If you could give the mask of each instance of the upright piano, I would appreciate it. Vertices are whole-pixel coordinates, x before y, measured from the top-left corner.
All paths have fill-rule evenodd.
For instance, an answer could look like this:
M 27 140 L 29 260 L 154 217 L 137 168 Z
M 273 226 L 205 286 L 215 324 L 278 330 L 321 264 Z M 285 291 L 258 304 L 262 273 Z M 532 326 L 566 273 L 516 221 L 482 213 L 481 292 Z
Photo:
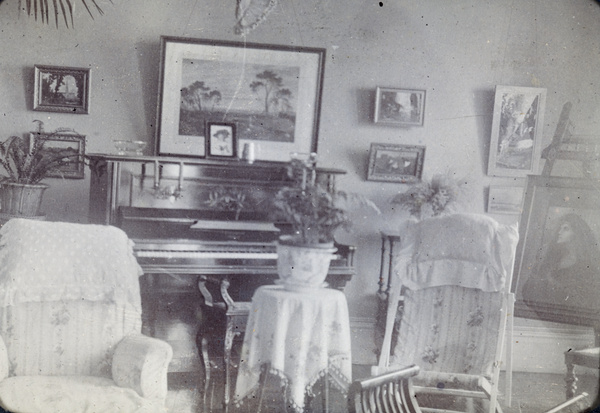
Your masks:
M 175 350 L 170 372 L 204 371 L 204 383 L 208 386 L 211 368 L 224 366 L 225 380 L 229 384 L 232 342 L 243 334 L 248 305 L 257 286 L 274 283 L 277 278 L 276 257 L 276 241 L 280 235 L 289 232 L 289 226 L 276 215 L 272 203 L 275 193 L 289 181 L 285 164 L 260 162 L 249 164 L 239 161 L 226 162 L 173 157 L 129 156 L 89 154 L 91 173 L 89 217 L 91 222 L 114 225 L 123 229 L 134 242 L 134 252 L 145 274 L 141 280 L 144 333 L 169 341 Z M 326 282 L 332 287 L 342 289 L 354 274 L 354 247 L 337 244 L 338 251 L 332 262 Z M 331 186 L 335 185 L 335 177 L 345 172 L 333 169 L 318 169 L 318 177 Z

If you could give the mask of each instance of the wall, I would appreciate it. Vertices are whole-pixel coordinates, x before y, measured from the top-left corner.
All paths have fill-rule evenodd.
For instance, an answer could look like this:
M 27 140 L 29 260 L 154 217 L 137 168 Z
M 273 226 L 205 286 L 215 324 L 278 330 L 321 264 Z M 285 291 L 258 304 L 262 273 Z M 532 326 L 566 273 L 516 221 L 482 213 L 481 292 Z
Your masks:
M 282 0 L 265 22 L 247 36 L 248 42 L 320 47 L 327 49 L 318 151 L 321 165 L 343 168 L 349 172 L 339 182 L 340 187 L 363 193 L 378 203 L 385 213 L 379 217 L 357 211 L 354 232 L 340 234 L 340 240 L 358 244 L 358 274 L 347 288 L 351 315 L 358 320 L 372 320 L 375 313 L 380 241 L 379 230 L 397 227 L 407 216 L 390 208 L 389 199 L 407 187 L 400 184 L 365 181 L 369 147 L 372 142 L 426 145 L 424 176 L 446 171 L 464 179 L 470 196 L 465 211 L 485 212 L 486 190 L 489 184 L 523 185 L 524 181 L 486 177 L 495 85 L 530 86 L 548 88 L 544 132 L 546 144 L 551 138 L 562 106 L 567 100 L 574 103 L 573 117 L 579 134 L 598 134 L 599 106 L 596 69 L 600 62 L 600 7 L 592 0 L 533 0 L 521 3 L 510 0 L 431 0 L 426 2 L 346 0 L 342 3 L 331 0 Z M 143 139 L 153 148 L 159 62 L 159 36 L 166 35 L 238 41 L 244 40 L 233 33 L 235 2 L 224 3 L 220 0 L 176 0 L 150 3 L 142 0 L 101 1 L 105 14 L 92 20 L 81 6 L 76 11 L 75 29 L 45 26 L 18 13 L 16 2 L 3 2 L 0 11 L 0 138 L 33 130 L 33 119 L 43 120 L 47 131 L 68 126 L 87 136 L 87 152 L 113 152 L 112 139 Z M 87 115 L 32 112 L 33 65 L 37 64 L 92 68 L 91 114 Z M 401 128 L 376 125 L 372 121 L 374 90 L 378 86 L 426 89 L 425 123 L 423 127 Z M 49 218 L 86 222 L 88 179 L 80 181 L 52 180 L 43 205 Z M 505 222 L 517 221 L 515 216 L 497 216 Z

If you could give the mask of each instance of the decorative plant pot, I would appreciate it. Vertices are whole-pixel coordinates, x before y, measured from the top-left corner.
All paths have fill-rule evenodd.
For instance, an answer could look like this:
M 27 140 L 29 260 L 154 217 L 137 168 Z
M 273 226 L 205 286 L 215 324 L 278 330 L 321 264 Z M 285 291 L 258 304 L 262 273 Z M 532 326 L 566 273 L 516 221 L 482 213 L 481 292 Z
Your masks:
M 287 239 L 283 237 L 277 245 L 277 251 L 278 257 L 277 262 L 278 274 L 281 282 L 287 289 L 295 289 L 298 287 L 319 287 L 323 286 L 329 269 L 330 262 L 337 248 L 333 248 L 333 243 L 310 245 L 295 245 Z
M 26 217 L 35 217 L 40 215 L 40 208 L 44 191 L 49 187 L 45 184 L 33 184 L 35 185 L 7 182 L 5 183 L 0 183 L 0 212 L 3 214 Z

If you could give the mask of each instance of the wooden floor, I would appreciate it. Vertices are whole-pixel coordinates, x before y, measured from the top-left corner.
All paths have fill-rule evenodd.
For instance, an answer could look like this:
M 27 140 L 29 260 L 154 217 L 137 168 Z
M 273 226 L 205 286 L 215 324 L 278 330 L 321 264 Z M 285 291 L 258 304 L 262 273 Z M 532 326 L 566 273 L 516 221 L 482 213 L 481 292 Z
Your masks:
M 564 376 L 559 374 L 538 374 L 515 372 L 513 376 L 512 404 L 509 408 L 506 404 L 506 399 L 503 393 L 499 398 L 500 404 L 504 413 L 540 413 L 564 401 L 565 393 Z M 169 387 L 170 391 L 167 400 L 168 413 L 202 413 L 198 408 L 199 393 L 193 388 L 197 383 L 197 377 L 182 375 L 169 380 Z M 599 405 L 600 399 L 597 403 L 599 388 L 598 378 L 591 375 L 581 375 L 579 379 L 577 393 L 586 392 L 590 395 L 589 401 L 595 406 Z M 363 378 L 369 376 L 370 366 L 358 366 L 354 365 L 353 374 L 355 379 Z M 500 388 L 504 391 L 504 376 L 501 376 Z

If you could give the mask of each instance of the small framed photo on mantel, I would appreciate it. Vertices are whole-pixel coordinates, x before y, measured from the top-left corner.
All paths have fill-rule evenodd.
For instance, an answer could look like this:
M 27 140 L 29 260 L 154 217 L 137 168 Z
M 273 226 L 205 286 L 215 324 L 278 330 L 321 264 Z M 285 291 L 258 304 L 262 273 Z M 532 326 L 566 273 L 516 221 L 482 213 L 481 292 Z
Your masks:
M 208 158 L 235 158 L 237 154 L 237 141 L 235 124 L 229 123 L 208 122 L 206 130 L 207 141 L 206 153 Z
M 55 66 L 35 65 L 34 96 L 33 109 L 37 111 L 56 112 L 79 114 L 88 114 L 90 101 L 90 68 L 61 67 Z

